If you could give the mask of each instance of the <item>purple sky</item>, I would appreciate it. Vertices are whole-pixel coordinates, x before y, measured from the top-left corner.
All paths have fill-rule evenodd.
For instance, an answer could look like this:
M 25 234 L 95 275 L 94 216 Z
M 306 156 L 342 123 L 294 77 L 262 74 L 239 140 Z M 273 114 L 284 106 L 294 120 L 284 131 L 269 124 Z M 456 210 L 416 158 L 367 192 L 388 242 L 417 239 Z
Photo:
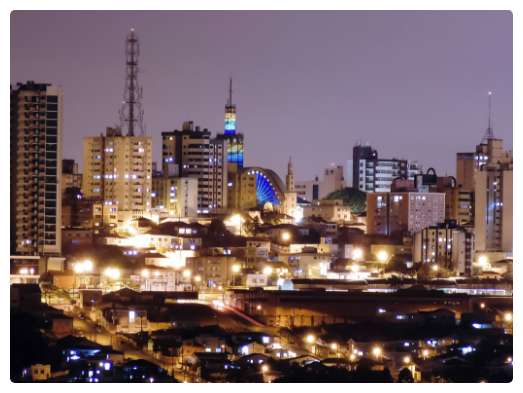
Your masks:
M 60 84 L 65 94 L 64 158 L 82 159 L 82 137 L 98 134 L 117 122 L 124 84 L 124 39 L 130 27 L 135 27 L 141 43 L 141 81 L 144 97 L 145 123 L 154 143 L 154 157 L 158 162 L 161 152 L 160 132 L 180 127 L 185 119 L 215 131 L 222 131 L 227 79 L 231 74 L 234 79 L 234 100 L 238 110 L 238 128 L 246 137 L 246 164 L 272 168 L 284 177 L 288 157 L 292 154 L 297 180 L 312 178 L 332 162 L 343 163 L 352 156 L 352 147 L 356 141 L 370 142 L 383 158 L 398 157 L 417 160 L 427 167 L 434 166 L 440 174 L 455 172 L 455 152 L 472 150 L 484 134 L 487 120 L 487 91 L 494 90 L 494 132 L 512 149 L 512 14 L 507 12 L 110 12 L 14 12 L 11 17 L 11 82 L 30 80 Z

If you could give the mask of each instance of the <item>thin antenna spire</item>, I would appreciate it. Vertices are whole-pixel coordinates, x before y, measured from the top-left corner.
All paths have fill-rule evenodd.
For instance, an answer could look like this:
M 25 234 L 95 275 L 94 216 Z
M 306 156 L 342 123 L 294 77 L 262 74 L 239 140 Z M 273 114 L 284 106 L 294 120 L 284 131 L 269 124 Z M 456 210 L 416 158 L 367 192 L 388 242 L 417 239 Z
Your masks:
M 232 86 L 232 77 L 230 77 L 229 80 L 229 84 L 228 99 L 227 104 L 229 107 L 232 106 L 232 91 L 233 93 Z
M 488 91 L 488 126 L 486 132 L 485 139 L 490 139 L 494 138 L 493 129 L 492 108 L 492 95 L 493 95 L 492 91 Z

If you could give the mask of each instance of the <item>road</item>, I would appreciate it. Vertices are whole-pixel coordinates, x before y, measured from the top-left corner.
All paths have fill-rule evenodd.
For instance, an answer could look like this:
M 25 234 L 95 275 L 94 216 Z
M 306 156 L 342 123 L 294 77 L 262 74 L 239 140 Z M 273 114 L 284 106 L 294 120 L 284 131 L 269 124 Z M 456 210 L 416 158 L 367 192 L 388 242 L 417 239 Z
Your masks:
M 147 352 L 135 347 L 131 344 L 120 338 L 117 334 L 113 334 L 103 328 L 98 327 L 94 322 L 86 318 L 82 319 L 78 316 L 74 316 L 73 323 L 73 328 L 77 334 L 101 345 L 110 346 L 115 350 L 123 352 L 125 359 L 143 359 L 155 364 L 166 370 L 172 375 L 174 370 L 174 377 L 179 381 L 184 381 L 191 382 L 192 378 L 191 376 L 175 368 L 172 364 L 160 361 Z

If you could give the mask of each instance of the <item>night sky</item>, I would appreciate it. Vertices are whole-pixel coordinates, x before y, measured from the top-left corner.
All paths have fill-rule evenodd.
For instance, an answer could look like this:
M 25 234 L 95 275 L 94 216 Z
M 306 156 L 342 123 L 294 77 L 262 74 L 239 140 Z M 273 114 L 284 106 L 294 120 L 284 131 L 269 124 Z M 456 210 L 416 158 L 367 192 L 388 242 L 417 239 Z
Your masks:
M 14 12 L 11 17 L 11 83 L 32 80 L 62 85 L 65 95 L 63 141 L 63 157 L 82 161 L 82 137 L 98 134 L 117 122 L 124 86 L 124 40 L 129 28 L 135 27 L 141 46 L 141 83 L 143 87 L 144 118 L 148 134 L 153 136 L 154 159 L 159 162 L 161 153 L 161 132 L 181 127 L 183 120 L 190 120 L 215 132 L 222 132 L 227 80 L 231 75 L 235 81 L 233 99 L 238 111 L 238 128 L 246 138 L 246 164 L 272 168 L 284 177 L 288 158 L 292 154 L 297 180 L 306 180 L 320 174 L 331 162 L 343 163 L 352 156 L 352 146 L 359 141 L 372 144 L 383 158 L 396 157 L 419 161 L 426 168 L 433 165 L 440 174 L 455 174 L 455 152 L 471 151 L 484 135 L 487 124 L 487 91 L 494 91 L 494 133 L 505 140 L 505 146 L 512 149 L 512 14 L 507 12 L 114 12 Z

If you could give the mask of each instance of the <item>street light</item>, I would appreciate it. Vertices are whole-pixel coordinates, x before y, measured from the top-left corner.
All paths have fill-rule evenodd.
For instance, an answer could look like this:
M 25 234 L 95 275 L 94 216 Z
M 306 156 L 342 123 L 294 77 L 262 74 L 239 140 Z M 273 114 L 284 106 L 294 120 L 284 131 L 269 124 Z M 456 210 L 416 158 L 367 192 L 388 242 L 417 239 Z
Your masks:
M 316 342 L 316 338 L 315 335 L 311 334 L 309 334 L 305 337 L 305 341 L 309 344 L 313 344 Z
M 510 312 L 506 312 L 503 317 L 504 321 L 507 322 L 512 322 L 513 318 L 512 313 Z
M 431 265 L 433 266 L 431 267 L 434 272 L 438 272 L 439 268 L 440 267 L 436 264 L 433 264 L 435 265 Z
M 187 269 L 183 270 L 182 276 L 187 279 L 190 278 L 192 273 L 191 270 Z
M 263 373 L 267 373 L 269 370 L 269 366 L 267 364 L 263 364 L 261 367 L 262 374 Z
M 267 275 L 265 276 L 270 276 L 272 274 L 273 270 L 273 268 L 269 266 L 266 266 L 263 270 L 263 274 Z
M 104 270 L 103 274 L 110 279 L 114 280 L 118 280 L 120 278 L 121 274 L 120 269 L 115 267 L 108 267 Z
M 422 357 L 425 359 L 427 359 L 429 355 L 429 350 L 427 349 L 423 349 L 422 352 Z
M 363 258 L 363 250 L 360 248 L 355 248 L 352 252 L 352 259 L 355 260 L 359 261 L 360 260 Z
M 200 283 L 202 280 L 201 276 L 200 275 L 196 275 L 194 278 L 194 279 L 196 283 Z
M 372 348 L 372 355 L 377 359 L 379 359 L 382 355 L 383 352 L 381 347 L 377 346 L 376 346 Z
M 150 275 L 150 271 L 147 269 L 143 269 L 141 272 L 141 276 L 144 278 L 148 278 Z
M 403 363 L 408 364 L 412 363 L 411 362 L 411 358 L 410 356 L 407 356 L 403 357 Z
M 286 231 L 285 231 L 281 233 L 281 240 L 285 242 L 286 242 L 290 241 L 291 237 L 291 236 L 290 232 Z
M 384 263 L 386 263 L 389 257 L 389 255 L 387 251 L 385 250 L 380 250 L 376 255 L 379 262 Z
M 241 269 L 241 266 L 239 264 L 236 264 L 232 265 L 231 269 L 233 273 L 239 273 Z

